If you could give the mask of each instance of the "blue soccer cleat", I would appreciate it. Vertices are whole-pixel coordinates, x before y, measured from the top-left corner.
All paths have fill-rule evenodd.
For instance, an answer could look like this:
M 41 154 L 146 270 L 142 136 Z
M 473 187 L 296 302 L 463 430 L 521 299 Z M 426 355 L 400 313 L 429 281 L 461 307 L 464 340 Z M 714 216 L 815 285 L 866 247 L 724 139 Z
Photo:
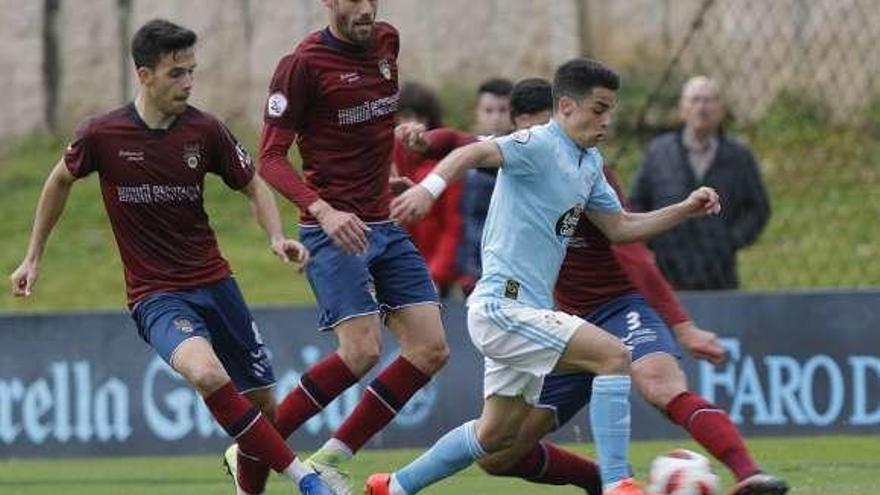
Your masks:
M 332 491 L 327 486 L 316 473 L 312 473 L 303 477 L 299 482 L 299 489 L 302 495 L 334 495 Z

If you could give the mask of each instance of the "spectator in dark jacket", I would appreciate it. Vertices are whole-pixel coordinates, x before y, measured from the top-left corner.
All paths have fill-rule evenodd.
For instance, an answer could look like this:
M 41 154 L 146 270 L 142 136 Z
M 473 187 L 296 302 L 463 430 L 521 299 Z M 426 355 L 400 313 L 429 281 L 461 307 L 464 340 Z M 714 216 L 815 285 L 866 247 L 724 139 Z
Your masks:
M 464 187 L 461 204 L 464 233 L 458 256 L 458 267 L 461 274 L 460 284 L 466 295 L 470 292 L 481 274 L 481 239 L 491 197 L 495 183 L 495 169 L 482 171 L 474 169 L 467 172 L 464 177 Z M 502 136 L 512 131 L 513 127 L 510 117 L 510 95 L 513 89 L 513 83 L 506 79 L 492 78 L 479 85 L 474 132 L 478 135 L 491 136 Z
M 678 202 L 698 185 L 714 187 L 721 197 L 722 215 L 690 220 L 660 236 L 649 244 L 657 258 L 657 263 L 668 279 L 679 290 L 736 289 L 739 285 L 736 267 L 736 251 L 755 242 L 768 220 L 770 211 L 767 197 L 755 158 L 746 146 L 726 135 L 721 128 L 724 112 L 717 83 L 707 77 L 699 76 L 691 79 L 685 84 L 680 102 L 680 113 L 685 125 L 679 130 L 661 135 L 650 144 L 637 174 L 630 199 L 632 208 L 637 211 L 650 211 Z

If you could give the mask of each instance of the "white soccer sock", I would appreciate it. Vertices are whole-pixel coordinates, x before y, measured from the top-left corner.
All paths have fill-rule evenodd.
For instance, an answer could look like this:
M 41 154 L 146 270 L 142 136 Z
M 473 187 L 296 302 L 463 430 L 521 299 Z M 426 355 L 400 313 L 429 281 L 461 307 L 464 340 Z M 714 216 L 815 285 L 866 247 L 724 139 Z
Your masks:
M 400 485 L 395 475 L 392 474 L 390 478 L 389 487 L 389 491 L 390 495 L 408 495 L 404 488 Z
M 284 475 L 293 481 L 298 484 L 301 479 L 307 475 L 316 473 L 313 469 L 304 463 L 296 456 L 293 461 L 283 472 Z
M 346 460 L 350 460 L 353 456 L 351 449 L 343 442 L 335 438 L 330 437 L 321 448 L 321 450 L 328 450 L 343 457 Z

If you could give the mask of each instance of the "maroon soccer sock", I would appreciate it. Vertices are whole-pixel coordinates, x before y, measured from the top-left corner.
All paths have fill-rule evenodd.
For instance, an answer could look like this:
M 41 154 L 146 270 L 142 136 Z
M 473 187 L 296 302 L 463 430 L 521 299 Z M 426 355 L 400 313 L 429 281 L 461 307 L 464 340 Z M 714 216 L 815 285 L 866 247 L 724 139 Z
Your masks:
M 265 492 L 267 482 L 270 469 L 268 465 L 261 461 L 259 459 L 244 452 L 239 447 L 237 458 L 237 482 L 239 487 L 245 492 L 249 494 L 261 494 Z
M 338 354 L 334 352 L 316 364 L 301 377 L 299 386 L 287 395 L 278 407 L 275 424 L 282 437 L 287 438 L 305 422 L 320 411 L 339 395 L 358 381 L 358 377 L 353 374 Z
M 673 398 L 666 408 L 666 412 L 672 421 L 686 429 L 693 438 L 717 459 L 726 465 L 739 481 L 761 470 L 749 454 L 738 430 L 725 412 L 696 394 L 686 391 Z
M 561 448 L 549 442 L 543 441 L 538 444 L 515 465 L 505 472 L 497 475 L 502 476 L 518 477 L 535 483 L 555 485 L 573 485 L 583 488 L 591 495 L 601 495 L 602 489 L 598 466 L 591 460 Z
M 353 453 L 358 451 L 369 439 L 388 424 L 412 396 L 429 381 L 430 377 L 417 368 L 403 357 L 399 357 L 382 371 L 366 390 L 362 399 L 356 408 L 340 427 L 333 437 L 344 443 Z
M 259 409 L 246 398 L 238 394 L 231 381 L 204 399 L 207 406 L 215 418 L 227 433 L 231 437 L 238 443 L 240 450 L 265 462 L 275 471 L 282 472 L 294 461 L 295 455 L 290 449 L 272 425 L 262 414 Z

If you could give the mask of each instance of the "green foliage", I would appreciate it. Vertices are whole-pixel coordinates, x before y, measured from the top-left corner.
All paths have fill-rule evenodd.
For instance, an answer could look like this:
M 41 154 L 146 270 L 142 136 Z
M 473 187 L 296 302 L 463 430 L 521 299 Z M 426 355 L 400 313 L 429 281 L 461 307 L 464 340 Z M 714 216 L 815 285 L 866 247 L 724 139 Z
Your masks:
M 446 126 L 458 129 L 471 129 L 473 124 L 474 108 L 476 101 L 476 93 L 474 88 L 457 85 L 448 85 L 437 89 L 437 95 L 443 109 L 443 121 Z
M 777 95 L 759 123 L 755 126 L 757 131 L 766 135 L 771 135 L 783 143 L 810 141 L 821 139 L 830 122 L 830 113 L 827 107 L 821 102 L 806 95 L 794 92 L 785 91 Z
M 14 460 L 0 461 L 0 491 L 6 495 L 38 495 L 62 493 L 72 495 L 106 495 L 123 493 L 131 495 L 195 495 L 231 492 L 230 480 L 221 472 L 219 454 L 215 456 L 183 457 L 131 457 L 43 460 Z M 824 495 L 829 493 L 866 494 L 876 492 L 880 462 L 875 455 L 878 436 L 864 435 L 857 437 L 837 436 L 751 439 L 747 441 L 751 452 L 765 469 L 784 478 L 798 495 Z M 536 493 L 579 494 L 584 492 L 571 486 L 557 487 L 531 484 L 518 479 L 490 477 L 474 466 L 422 492 L 427 495 L 459 494 L 468 493 L 491 495 L 523 495 Z M 402 466 L 421 452 L 416 450 L 382 450 L 366 449 L 358 454 L 351 465 L 353 482 L 360 485 L 371 472 L 386 472 Z M 631 458 L 638 479 L 645 480 L 647 467 L 653 457 L 669 449 L 681 447 L 702 451 L 693 441 L 667 440 L 647 442 L 636 442 L 632 445 Z M 268 485 L 267 495 L 296 492 L 285 479 L 273 475 Z M 733 484 L 729 473 L 719 463 L 714 462 L 715 471 L 722 477 L 723 493 Z M 590 445 L 578 444 L 565 447 L 596 458 Z

